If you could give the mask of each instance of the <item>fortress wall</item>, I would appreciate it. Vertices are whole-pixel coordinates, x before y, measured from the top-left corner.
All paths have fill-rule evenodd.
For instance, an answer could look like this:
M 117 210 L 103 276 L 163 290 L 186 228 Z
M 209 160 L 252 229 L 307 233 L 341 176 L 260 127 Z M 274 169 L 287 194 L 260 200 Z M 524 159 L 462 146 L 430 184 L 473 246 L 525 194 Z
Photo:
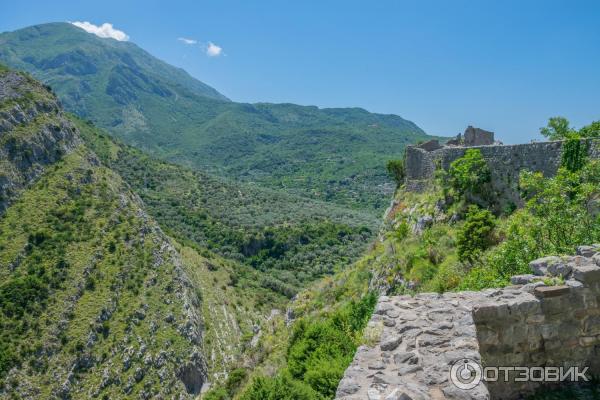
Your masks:
M 479 149 L 482 155 L 489 165 L 492 175 L 492 185 L 496 198 L 519 205 L 521 201 L 518 191 L 518 185 L 519 175 L 522 170 L 537 171 L 541 172 L 548 177 L 555 174 L 561 162 L 563 141 L 559 141 L 524 144 L 478 146 L 470 147 L 448 146 L 429 152 L 416 146 L 407 147 L 405 157 L 406 165 L 406 189 L 410 191 L 423 191 L 433 176 L 437 165 L 447 171 L 451 163 L 464 155 L 467 149 Z M 600 140 L 588 139 L 590 158 L 600 158 Z
M 488 289 L 478 292 L 425 293 L 414 296 L 381 296 L 367 328 L 366 337 L 376 337 L 373 341 L 359 348 L 338 387 L 336 399 L 350 400 L 367 399 L 394 400 L 464 400 L 516 400 L 544 384 L 538 381 L 517 382 L 514 373 L 508 373 L 509 381 L 489 382 L 482 381 L 467 389 L 457 387 L 452 381 L 451 372 L 453 364 L 463 362 L 465 358 L 484 367 L 589 367 L 587 376 L 600 373 L 600 245 L 578 247 L 578 256 L 568 257 L 548 257 L 533 261 L 530 266 L 538 275 L 515 276 L 512 281 L 524 284 L 498 289 Z M 540 280 L 545 276 L 564 276 L 565 284 L 560 286 L 547 286 Z

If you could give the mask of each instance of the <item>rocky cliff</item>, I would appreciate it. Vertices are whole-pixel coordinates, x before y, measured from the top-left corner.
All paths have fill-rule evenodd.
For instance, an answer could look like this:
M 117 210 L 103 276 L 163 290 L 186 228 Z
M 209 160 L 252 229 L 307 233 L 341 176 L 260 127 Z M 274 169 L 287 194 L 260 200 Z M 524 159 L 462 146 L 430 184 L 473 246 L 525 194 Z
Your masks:
M 58 102 L 49 90 L 25 75 L 2 69 L 0 75 L 0 398 L 86 398 L 195 398 L 206 381 L 207 369 L 202 348 L 204 326 L 201 316 L 201 293 L 191 281 L 172 242 L 146 213 L 141 202 L 115 172 L 105 167 L 81 141 L 77 130 L 63 113 Z
M 4 211 L 12 199 L 16 197 L 22 189 L 28 186 L 43 172 L 45 168 L 73 150 L 80 143 L 73 128 L 60 112 L 59 104 L 48 89 L 25 75 L 5 70 L 0 76 L 0 214 Z

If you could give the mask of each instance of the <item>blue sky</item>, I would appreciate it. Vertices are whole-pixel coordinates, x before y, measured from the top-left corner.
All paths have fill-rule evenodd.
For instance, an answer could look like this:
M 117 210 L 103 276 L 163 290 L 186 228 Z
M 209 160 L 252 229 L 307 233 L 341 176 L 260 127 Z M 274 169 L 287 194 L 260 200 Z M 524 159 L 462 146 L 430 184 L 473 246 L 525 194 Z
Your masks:
M 144 49 L 170 63 L 181 67 L 236 101 L 290 102 L 328 107 L 358 106 L 376 112 L 397 114 L 415 122 L 429 133 L 449 136 L 463 130 L 469 124 L 495 131 L 496 137 L 507 143 L 525 142 L 539 137 L 538 130 L 550 116 L 564 115 L 578 128 L 600 117 L 600 1 L 350 1 L 111 1 L 36 1 L 20 0 L 3 7 L 0 16 L 0 32 L 40 23 L 56 21 L 88 21 L 94 24 L 111 23 Z M 220 55 L 210 57 L 205 53 L 210 42 L 222 49 Z M 186 38 L 198 41 L 196 45 L 187 45 L 176 38 Z

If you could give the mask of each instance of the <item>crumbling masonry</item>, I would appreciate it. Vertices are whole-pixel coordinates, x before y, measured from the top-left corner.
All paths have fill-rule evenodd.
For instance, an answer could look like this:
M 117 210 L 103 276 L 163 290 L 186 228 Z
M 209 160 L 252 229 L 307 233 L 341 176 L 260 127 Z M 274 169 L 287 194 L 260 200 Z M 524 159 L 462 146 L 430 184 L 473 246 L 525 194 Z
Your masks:
M 600 245 L 579 246 L 576 257 L 548 257 L 533 261 L 530 266 L 534 274 L 513 277 L 512 282 L 516 285 L 500 289 L 488 289 L 480 292 L 432 293 L 409 296 L 381 297 L 366 330 L 377 337 L 371 345 L 360 347 L 339 385 L 336 398 L 346 400 L 419 400 L 472 399 L 513 400 L 532 392 L 543 383 L 537 382 L 515 382 L 512 372 L 508 382 L 481 382 L 472 389 L 462 390 L 455 386 L 450 378 L 451 365 L 466 358 L 485 366 L 574 367 L 589 367 L 588 376 L 600 374 Z M 546 286 L 544 277 L 564 278 L 565 285 Z
M 541 142 L 512 145 L 504 145 L 494 142 L 493 133 L 470 127 L 465 131 L 464 138 L 459 135 L 456 139 L 451 140 L 445 145 L 441 145 L 436 140 L 414 146 L 408 146 L 405 153 L 406 190 L 413 191 L 421 191 L 425 189 L 434 175 L 436 168 L 449 169 L 451 163 L 464 155 L 467 149 L 474 148 L 479 150 L 490 168 L 493 195 L 503 203 L 521 204 L 521 198 L 518 189 L 519 173 L 524 170 L 535 172 L 542 172 L 546 177 L 555 176 L 561 161 L 563 148 L 563 141 Z M 591 158 L 600 158 L 600 139 L 588 139 L 588 153 Z

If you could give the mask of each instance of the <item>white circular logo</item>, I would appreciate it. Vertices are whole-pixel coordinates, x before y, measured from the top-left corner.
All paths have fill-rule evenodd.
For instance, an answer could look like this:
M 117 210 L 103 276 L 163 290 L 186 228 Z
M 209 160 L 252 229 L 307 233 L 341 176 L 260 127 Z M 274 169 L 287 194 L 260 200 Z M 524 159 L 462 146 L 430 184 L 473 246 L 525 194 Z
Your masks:
M 460 389 L 467 390 L 473 389 L 481 382 L 483 373 L 481 365 L 472 359 L 465 358 L 456 361 L 452 366 L 450 372 L 450 379 L 453 384 Z

